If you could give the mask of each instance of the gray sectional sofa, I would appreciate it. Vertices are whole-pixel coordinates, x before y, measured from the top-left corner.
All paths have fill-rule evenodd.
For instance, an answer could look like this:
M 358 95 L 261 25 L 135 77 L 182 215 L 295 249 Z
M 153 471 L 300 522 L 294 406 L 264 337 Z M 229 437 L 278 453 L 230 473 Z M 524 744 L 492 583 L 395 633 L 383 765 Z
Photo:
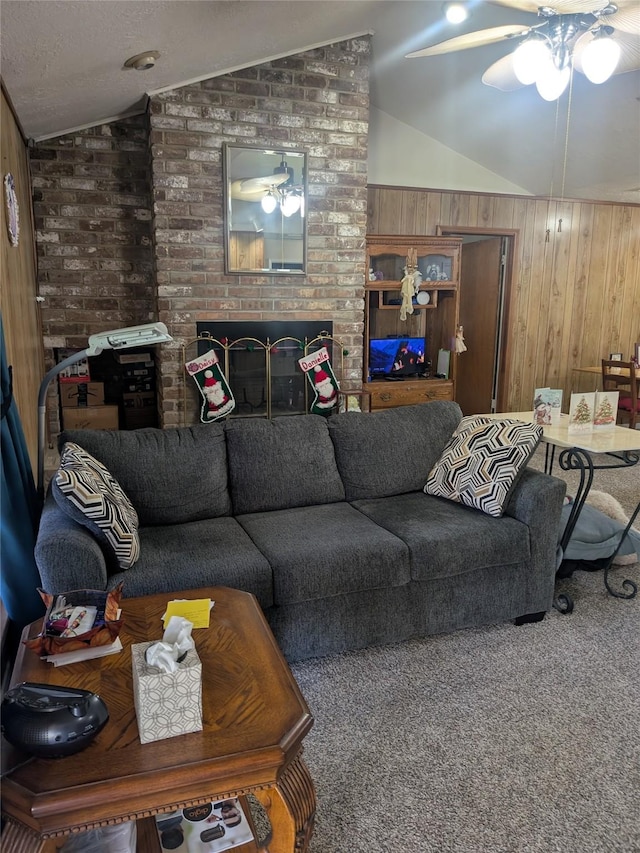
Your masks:
M 566 484 L 529 468 L 522 471 L 501 518 L 422 492 L 429 473 L 462 417 L 458 405 L 451 402 L 435 402 L 370 413 L 343 413 L 327 418 L 315 415 L 261 419 L 238 419 L 186 428 L 63 432 L 59 442 L 75 441 L 106 466 L 130 498 L 139 515 L 140 559 L 127 571 L 113 570 L 93 534 L 62 512 L 49 492 L 43 512 L 35 551 L 43 588 L 52 593 L 79 588 L 110 588 L 123 580 L 125 597 L 218 585 L 240 588 L 256 595 L 286 656 L 290 661 L 541 613 L 552 607 L 560 514 Z

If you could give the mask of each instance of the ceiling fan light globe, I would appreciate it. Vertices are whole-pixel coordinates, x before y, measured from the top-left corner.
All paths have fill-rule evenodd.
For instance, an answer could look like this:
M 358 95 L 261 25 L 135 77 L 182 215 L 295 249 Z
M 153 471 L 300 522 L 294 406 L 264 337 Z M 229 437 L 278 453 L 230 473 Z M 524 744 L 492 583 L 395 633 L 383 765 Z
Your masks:
M 540 67 L 549 61 L 550 57 L 550 51 L 545 41 L 539 38 L 531 38 L 526 40 L 513 52 L 513 70 L 518 80 L 524 85 L 529 85 L 536 82 Z
M 582 69 L 586 77 L 594 84 L 600 84 L 609 79 L 616 69 L 621 53 L 620 45 L 611 38 L 607 37 L 595 37 L 584 49 L 581 59 Z
M 541 67 L 541 71 L 536 80 L 536 87 L 539 94 L 542 98 L 548 101 L 553 101 L 558 99 L 565 90 L 569 82 L 571 73 L 571 69 L 568 65 L 560 69 L 557 68 L 551 59 Z
M 276 209 L 277 205 L 277 200 L 275 196 L 269 191 L 261 200 L 261 206 L 264 212 L 268 214 L 272 213 Z
M 290 217 L 300 209 L 301 201 L 300 197 L 295 194 L 287 194 L 283 201 L 281 206 L 283 215 L 286 217 Z
M 452 24 L 459 24 L 465 21 L 468 16 L 468 11 L 464 4 L 459 2 L 451 2 L 445 4 L 445 15 L 448 22 Z

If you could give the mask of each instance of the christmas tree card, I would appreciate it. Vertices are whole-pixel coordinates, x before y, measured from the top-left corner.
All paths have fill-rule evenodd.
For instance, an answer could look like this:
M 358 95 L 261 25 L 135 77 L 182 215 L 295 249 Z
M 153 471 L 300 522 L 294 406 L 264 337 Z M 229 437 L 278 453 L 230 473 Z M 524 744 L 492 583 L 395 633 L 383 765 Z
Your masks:
M 604 391 L 595 393 L 594 418 L 594 430 L 601 431 L 613 430 L 616 424 L 619 391 Z
M 542 425 L 559 425 L 560 419 L 562 400 L 562 389 L 554 389 L 548 388 L 536 388 L 534 394 L 533 415 L 534 423 Z
M 593 426 L 595 399 L 595 392 L 588 393 L 572 393 L 570 403 L 568 433 L 583 433 L 592 432 Z

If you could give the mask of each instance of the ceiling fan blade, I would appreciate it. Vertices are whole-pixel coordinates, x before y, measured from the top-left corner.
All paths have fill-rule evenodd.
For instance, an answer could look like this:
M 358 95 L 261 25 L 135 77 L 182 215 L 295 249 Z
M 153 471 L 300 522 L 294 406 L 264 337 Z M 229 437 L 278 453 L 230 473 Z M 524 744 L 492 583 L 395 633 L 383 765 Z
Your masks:
M 439 55 L 460 50 L 491 44 L 513 36 L 526 35 L 531 27 L 520 25 L 505 25 L 499 27 L 495 27 L 466 34 L 444 41 L 423 49 L 407 54 L 405 58 L 414 58 Z
M 491 0 L 492 3 L 521 11 L 528 12 L 537 13 L 540 7 L 547 7 L 552 9 L 558 14 L 565 14 L 588 13 L 602 8 L 608 5 L 608 0 L 549 0 L 547 3 L 542 0 Z M 621 0 L 615 4 L 619 6 L 624 5 L 625 0 Z M 626 0 L 627 3 L 634 3 L 636 0 Z
M 612 38 L 620 45 L 621 51 L 620 59 L 614 73 L 616 75 L 640 69 L 640 43 L 636 36 L 632 36 L 615 30 Z M 581 73 L 584 73 L 581 59 L 583 50 L 591 40 L 591 35 L 586 33 L 577 40 L 574 50 L 573 57 L 574 68 Z
M 261 176 L 234 180 L 231 184 L 231 197 L 234 198 L 249 201 L 254 201 L 261 200 L 267 190 L 274 186 L 278 186 L 288 180 L 288 174 L 272 174 L 274 175 Z
M 513 69 L 513 58 L 511 52 L 491 65 L 484 73 L 482 77 L 482 82 L 486 85 L 493 87 L 505 92 L 508 92 L 523 88 L 523 84 L 517 79 Z
M 618 7 L 618 11 L 610 16 L 605 16 L 601 19 L 604 23 L 624 32 L 636 35 L 640 35 L 640 5 L 634 0 L 633 4 L 627 5 L 620 0 L 616 4 Z

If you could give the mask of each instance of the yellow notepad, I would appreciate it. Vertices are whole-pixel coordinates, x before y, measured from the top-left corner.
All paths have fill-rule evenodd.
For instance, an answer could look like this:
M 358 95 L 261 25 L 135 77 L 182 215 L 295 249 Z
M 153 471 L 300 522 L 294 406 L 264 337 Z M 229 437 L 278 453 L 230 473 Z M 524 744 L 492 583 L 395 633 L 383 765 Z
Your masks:
M 212 603 L 210 599 L 194 599 L 192 600 L 174 600 L 168 602 L 166 611 L 164 617 L 163 628 L 167 627 L 170 617 L 174 615 L 183 617 L 191 622 L 194 628 L 205 628 L 209 627 L 210 613 Z

